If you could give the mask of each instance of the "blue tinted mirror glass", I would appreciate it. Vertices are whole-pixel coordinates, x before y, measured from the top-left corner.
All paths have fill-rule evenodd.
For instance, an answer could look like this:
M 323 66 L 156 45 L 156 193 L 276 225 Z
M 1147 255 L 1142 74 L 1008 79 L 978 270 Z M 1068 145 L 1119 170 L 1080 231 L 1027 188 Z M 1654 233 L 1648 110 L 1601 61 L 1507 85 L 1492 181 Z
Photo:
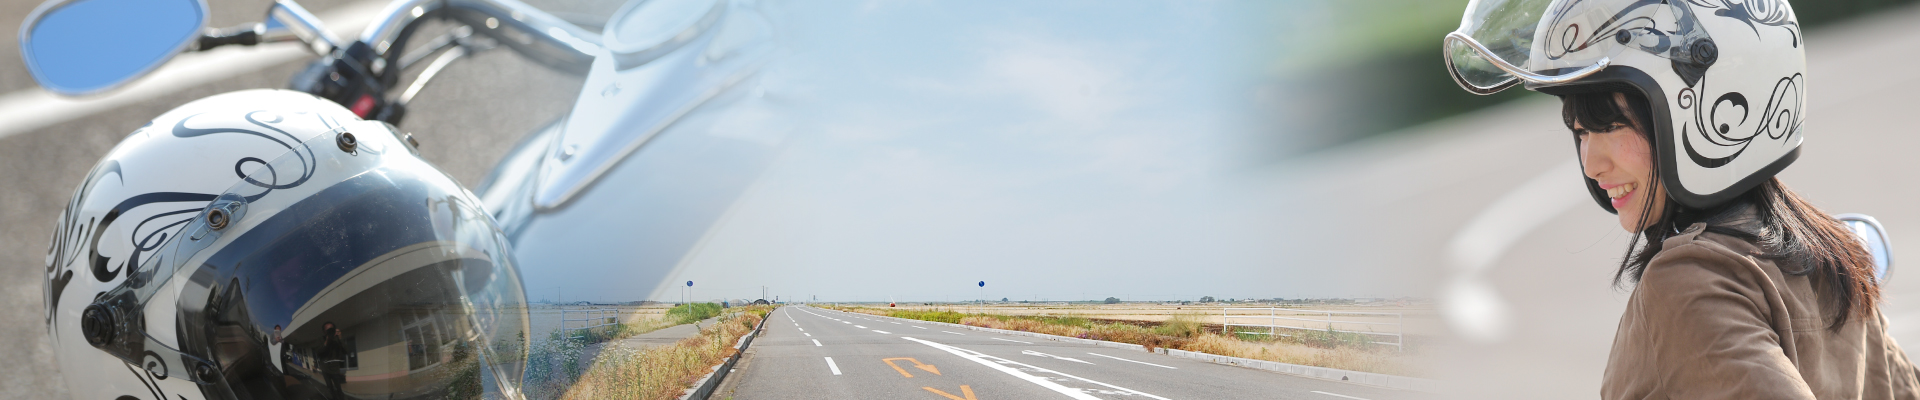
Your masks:
M 206 8 L 200 0 L 76 0 L 42 7 L 22 32 L 21 45 L 23 56 L 31 74 L 41 86 L 52 92 L 69 95 L 89 94 L 117 87 L 150 71 L 167 60 L 189 42 L 197 38 L 206 18 Z

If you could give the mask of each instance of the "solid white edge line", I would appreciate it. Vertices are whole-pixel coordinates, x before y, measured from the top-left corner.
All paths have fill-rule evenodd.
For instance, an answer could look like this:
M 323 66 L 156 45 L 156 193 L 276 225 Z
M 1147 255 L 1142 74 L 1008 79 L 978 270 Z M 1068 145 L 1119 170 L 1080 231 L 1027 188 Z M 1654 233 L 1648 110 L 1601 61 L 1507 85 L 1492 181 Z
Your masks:
M 1090 352 L 1086 354 L 1102 357 L 1118 360 L 1153 366 L 1170 369 L 1178 369 L 1177 367 L 1173 367 L 1139 361 L 1121 358 L 1117 357 L 1094 353 Z
M 1315 393 L 1343 398 L 1359 400 L 1370 400 L 1368 399 L 1332 393 L 1320 391 L 1312 391 L 1312 393 Z
M 998 338 L 991 338 L 989 339 L 1004 341 L 1020 343 L 1029 344 L 1033 344 L 1032 342 L 1028 342 L 1008 339 Z
M 811 339 L 814 344 L 818 347 L 823 347 L 823 345 L 816 339 Z
M 825 361 L 826 361 L 833 375 L 842 375 L 840 370 L 834 361 L 831 357 L 825 357 Z
M 954 332 L 948 331 L 944 331 L 944 330 L 940 332 L 958 335 L 962 335 L 964 336 L 965 334 Z

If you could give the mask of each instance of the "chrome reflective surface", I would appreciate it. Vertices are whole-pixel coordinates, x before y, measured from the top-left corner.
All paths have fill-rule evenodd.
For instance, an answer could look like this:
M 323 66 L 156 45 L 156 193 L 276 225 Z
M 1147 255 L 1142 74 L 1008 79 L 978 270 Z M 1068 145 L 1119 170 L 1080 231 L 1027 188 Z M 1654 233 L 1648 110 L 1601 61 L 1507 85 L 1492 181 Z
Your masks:
M 321 54 L 326 54 L 339 47 L 342 42 L 329 30 L 324 27 L 322 21 L 297 3 L 287 0 L 276 0 L 273 6 L 269 9 L 267 21 L 260 26 L 261 42 L 275 42 L 299 40 L 311 44 L 310 48 Z
M 642 146 L 697 107 L 753 75 L 770 58 L 772 51 L 772 28 L 759 13 L 733 2 L 723 2 L 722 6 L 731 8 L 716 28 L 703 30 L 689 43 L 638 67 L 622 68 L 617 60 L 602 58 L 594 62 L 571 116 L 566 119 L 534 176 L 538 183 L 532 199 L 534 207 L 545 210 L 561 207 Z M 610 31 L 621 26 L 649 23 L 632 19 L 607 26 Z
M 651 0 L 628 2 L 617 11 L 603 33 L 604 45 L 616 60 L 618 69 L 625 69 L 639 66 L 665 55 L 694 40 L 718 21 L 726 9 L 726 2 L 715 0 Z
M 359 40 L 368 44 L 380 54 L 389 56 L 396 41 L 403 40 L 403 32 L 413 21 L 430 15 L 440 15 L 473 27 L 479 33 L 493 37 L 509 47 L 526 54 L 533 60 L 569 70 L 583 70 L 600 51 L 601 35 L 587 31 L 560 18 L 516 0 L 482 0 L 460 1 L 432 0 L 398 0 L 388 4 L 362 33 Z
M 206 5 L 200 0 L 80 0 L 65 2 L 48 2 L 33 11 L 20 31 L 20 50 L 29 72 L 40 86 L 54 93 L 71 96 L 93 94 L 119 87 L 150 72 L 193 43 L 207 19 Z
M 1885 227 L 1876 219 L 1868 215 L 1853 213 L 1835 215 L 1835 217 L 1858 235 L 1868 250 L 1872 254 L 1875 264 L 1875 277 L 1877 281 L 1884 284 L 1890 277 L 1892 269 L 1891 245 Z

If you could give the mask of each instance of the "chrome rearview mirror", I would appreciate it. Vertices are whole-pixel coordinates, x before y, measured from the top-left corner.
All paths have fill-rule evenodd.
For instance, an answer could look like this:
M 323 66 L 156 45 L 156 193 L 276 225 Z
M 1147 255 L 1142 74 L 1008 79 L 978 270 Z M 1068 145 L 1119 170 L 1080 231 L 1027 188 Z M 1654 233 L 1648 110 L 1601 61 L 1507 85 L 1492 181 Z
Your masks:
M 1837 214 L 1835 218 L 1842 222 L 1858 236 L 1871 254 L 1874 262 L 1874 276 L 1877 282 L 1884 284 L 1890 277 L 1891 271 L 1891 251 L 1885 228 L 1873 217 L 1861 214 Z
M 207 19 L 207 9 L 202 0 L 54 0 L 42 5 L 32 12 L 20 33 L 20 49 L 30 74 L 43 88 L 58 94 L 71 96 L 92 94 L 116 88 L 150 72 L 193 43 L 198 38 Z

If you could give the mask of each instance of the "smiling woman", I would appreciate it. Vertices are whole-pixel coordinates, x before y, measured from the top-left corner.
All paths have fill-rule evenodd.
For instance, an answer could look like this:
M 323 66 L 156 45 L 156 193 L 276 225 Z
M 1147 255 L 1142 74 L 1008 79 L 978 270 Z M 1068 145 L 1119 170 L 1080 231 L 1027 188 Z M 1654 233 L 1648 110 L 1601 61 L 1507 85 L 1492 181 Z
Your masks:
M 1873 256 L 1845 225 L 1789 190 L 1775 175 L 1798 158 L 1803 132 L 1805 49 L 1791 6 L 1781 1 L 1651 3 L 1625 0 L 1483 0 L 1470 3 L 1461 29 L 1447 36 L 1448 65 L 1458 85 L 1470 92 L 1487 95 L 1516 85 L 1561 97 L 1564 125 L 1573 133 L 1586 186 L 1600 207 L 1617 215 L 1620 226 L 1633 235 L 1614 280 L 1635 285 L 1616 333 L 1601 392 L 1605 398 L 1913 398 L 1920 389 L 1913 366 L 1887 333 L 1886 320 L 1878 313 L 1879 289 Z

